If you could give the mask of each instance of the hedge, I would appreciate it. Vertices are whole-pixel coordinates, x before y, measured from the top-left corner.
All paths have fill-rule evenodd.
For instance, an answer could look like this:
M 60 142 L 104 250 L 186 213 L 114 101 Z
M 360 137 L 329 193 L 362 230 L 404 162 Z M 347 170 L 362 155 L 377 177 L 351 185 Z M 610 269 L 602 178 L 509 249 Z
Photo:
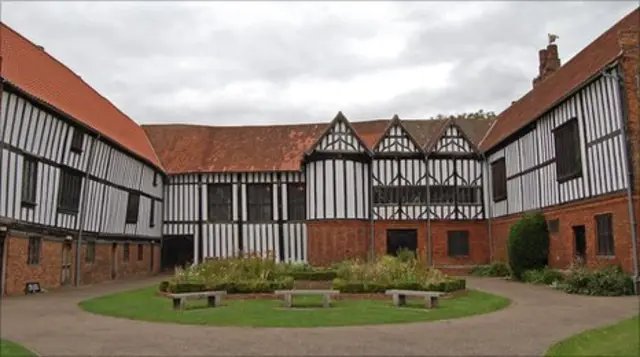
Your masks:
M 294 280 L 309 281 L 331 281 L 337 277 L 337 272 L 330 270 L 325 271 L 300 271 L 288 273 L 287 276 L 291 276 Z
M 418 282 L 398 282 L 398 281 L 390 283 L 369 282 L 357 281 L 347 281 L 340 279 L 334 279 L 333 284 L 333 288 L 343 293 L 383 293 L 387 290 L 393 289 L 404 290 L 423 290 L 430 291 L 451 292 L 466 289 L 466 280 L 462 279 L 451 279 L 438 283 L 426 284 L 422 284 Z
M 229 294 L 233 294 L 237 293 L 241 294 L 258 293 L 270 293 L 276 290 L 281 290 L 292 289 L 294 281 L 293 278 L 289 277 L 271 281 L 263 280 L 251 280 L 232 282 L 220 282 L 208 284 L 190 283 L 170 283 L 166 291 L 172 293 L 202 292 L 203 291 L 225 291 Z
M 624 272 L 620 266 L 610 266 L 599 269 L 591 270 L 584 268 L 571 269 L 559 286 L 560 289 L 571 294 L 577 294 L 597 296 L 611 296 L 634 295 L 634 282 L 632 276 Z

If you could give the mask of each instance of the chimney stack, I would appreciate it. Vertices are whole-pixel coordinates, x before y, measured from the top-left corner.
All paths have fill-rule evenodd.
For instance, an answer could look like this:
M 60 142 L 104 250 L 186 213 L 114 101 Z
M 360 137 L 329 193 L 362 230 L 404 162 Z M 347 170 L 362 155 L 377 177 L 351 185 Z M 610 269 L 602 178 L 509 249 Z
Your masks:
M 557 37 L 550 34 L 550 42 L 546 49 L 539 50 L 539 75 L 533 79 L 533 85 L 534 87 L 545 79 L 552 75 L 556 71 L 561 67 L 561 62 L 558 53 L 558 49 L 557 45 L 553 43 Z

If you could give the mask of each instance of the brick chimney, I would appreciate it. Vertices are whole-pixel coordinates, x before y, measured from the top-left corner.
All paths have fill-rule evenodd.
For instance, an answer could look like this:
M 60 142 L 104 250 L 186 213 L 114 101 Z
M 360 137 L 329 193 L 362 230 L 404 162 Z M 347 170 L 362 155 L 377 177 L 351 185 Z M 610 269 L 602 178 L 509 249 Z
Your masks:
M 558 53 L 558 48 L 556 44 L 550 43 L 546 49 L 539 50 L 539 75 L 533 79 L 533 85 L 534 87 L 545 79 L 552 75 L 556 71 L 561 67 L 561 62 Z

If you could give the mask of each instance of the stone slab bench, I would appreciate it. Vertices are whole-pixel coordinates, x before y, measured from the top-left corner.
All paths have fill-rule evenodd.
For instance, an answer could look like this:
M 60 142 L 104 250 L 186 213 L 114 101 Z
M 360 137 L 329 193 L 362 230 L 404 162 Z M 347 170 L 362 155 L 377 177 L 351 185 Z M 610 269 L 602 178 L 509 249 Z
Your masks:
M 297 290 L 277 290 L 273 293 L 276 295 L 280 295 L 284 296 L 285 300 L 285 307 L 291 308 L 293 303 L 292 299 L 293 295 L 323 295 L 323 308 L 329 308 L 330 306 L 331 296 L 339 295 L 339 290 L 301 290 L 295 289 Z
M 391 295 L 395 306 L 401 306 L 406 305 L 406 300 L 407 296 L 422 297 L 425 299 L 425 306 L 427 309 L 434 308 L 439 306 L 439 297 L 445 294 L 441 292 L 422 291 L 408 290 L 388 290 L 384 293 L 387 295 Z
M 168 294 L 166 295 L 172 299 L 173 303 L 173 310 L 183 310 L 185 307 L 186 300 L 191 299 L 197 299 L 207 297 L 208 307 L 216 307 L 221 305 L 222 296 L 226 295 L 226 291 L 206 291 L 204 292 L 197 292 Z

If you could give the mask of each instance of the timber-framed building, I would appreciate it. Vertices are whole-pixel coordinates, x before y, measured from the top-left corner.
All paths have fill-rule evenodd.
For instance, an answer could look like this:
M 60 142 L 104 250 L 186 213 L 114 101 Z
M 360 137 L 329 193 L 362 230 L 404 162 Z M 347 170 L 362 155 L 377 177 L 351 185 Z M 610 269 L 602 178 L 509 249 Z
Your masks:
M 33 281 L 49 289 L 68 284 L 87 284 L 139 274 L 154 274 L 166 267 L 249 252 L 272 256 L 275 260 L 323 265 L 350 258 L 365 258 L 406 248 L 417 251 L 425 263 L 452 272 L 506 258 L 506 242 L 510 226 L 526 212 L 544 211 L 551 235 L 550 266 L 564 268 L 580 256 L 591 266 L 619 263 L 628 271 L 638 274 L 637 223 L 640 217 L 640 116 L 638 98 L 640 94 L 640 11 L 635 9 L 562 66 L 555 43 L 539 51 L 539 69 L 531 90 L 494 118 L 459 116 L 419 119 L 349 120 L 341 111 L 329 123 L 260 126 L 138 125 L 69 69 L 5 24 L 0 28 L 2 89 L 0 112 L 0 274 L 3 294 L 21 293 Z

